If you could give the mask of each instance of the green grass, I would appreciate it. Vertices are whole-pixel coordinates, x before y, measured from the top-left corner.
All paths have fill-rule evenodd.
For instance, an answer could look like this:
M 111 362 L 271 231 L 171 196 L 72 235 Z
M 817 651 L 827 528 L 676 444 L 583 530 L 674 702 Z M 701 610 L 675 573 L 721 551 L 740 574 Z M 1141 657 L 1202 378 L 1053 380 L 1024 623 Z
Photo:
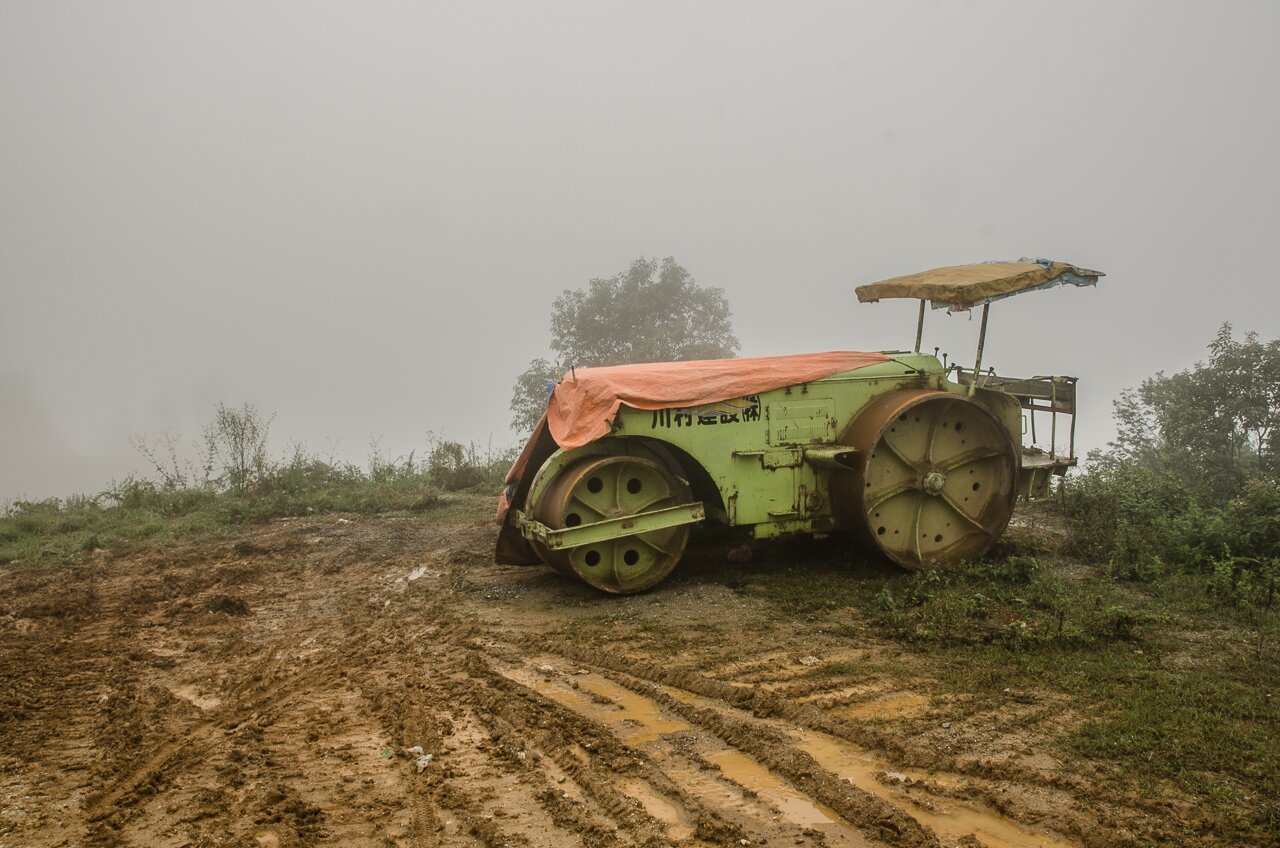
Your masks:
M 448 513 L 463 503 L 468 514 L 475 509 L 470 499 L 445 493 L 430 474 L 419 472 L 380 477 L 348 469 L 291 480 L 282 472 L 245 494 L 201 488 L 169 489 L 131 479 L 96 497 L 78 497 L 13 504 L 0 517 L 0 562 L 40 559 L 68 563 L 98 548 L 109 549 L 140 542 L 168 543 L 233 532 L 234 528 L 277 518 L 337 512 L 372 514 L 398 510 L 431 511 L 437 520 L 448 520 Z M 488 495 L 497 490 L 487 478 L 470 490 Z
M 867 664 L 853 661 L 837 661 L 818 665 L 804 673 L 803 677 L 846 677 L 864 674 L 867 670 Z
M 0 518 L 0 562 L 42 559 L 68 562 L 99 548 L 114 548 L 124 544 L 146 541 L 168 542 L 180 539 L 209 536 L 227 528 L 230 523 L 222 512 L 211 502 L 178 511 L 166 511 L 156 506 L 103 506 L 92 500 L 73 499 L 68 502 L 53 499 L 36 503 L 22 503 Z
M 1133 786 L 1147 796 L 1165 781 L 1203 802 L 1243 831 L 1280 828 L 1280 810 L 1273 801 L 1280 797 L 1280 692 L 1275 655 L 1221 648 L 1191 667 L 1180 667 L 1166 651 L 1176 641 L 1176 631 L 1160 631 L 1136 649 L 1131 643 L 1068 644 L 1052 641 L 1035 644 L 995 644 L 934 647 L 927 661 L 940 684 L 991 705 L 1006 701 L 1008 690 L 1064 694 L 1070 697 L 1072 714 L 1056 742 L 1067 757 L 1086 758 L 1123 785 Z

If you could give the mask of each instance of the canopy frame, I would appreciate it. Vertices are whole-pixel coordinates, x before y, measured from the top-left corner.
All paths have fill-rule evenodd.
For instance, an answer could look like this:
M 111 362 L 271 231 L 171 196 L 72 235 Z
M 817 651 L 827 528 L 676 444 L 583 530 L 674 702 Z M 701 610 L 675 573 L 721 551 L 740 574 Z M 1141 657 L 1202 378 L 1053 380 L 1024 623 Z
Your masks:
M 982 364 L 991 303 L 1018 294 L 1065 285 L 1093 286 L 1104 274 L 1067 263 L 1044 259 L 1023 258 L 1016 261 L 1000 261 L 945 267 L 859 286 L 856 291 L 860 302 L 874 302 L 886 298 L 910 298 L 919 300 L 914 352 L 920 354 L 927 301 L 935 308 L 945 308 L 952 312 L 969 310 L 978 305 L 983 307 L 975 358 L 974 377 L 969 386 L 969 394 L 974 395 Z

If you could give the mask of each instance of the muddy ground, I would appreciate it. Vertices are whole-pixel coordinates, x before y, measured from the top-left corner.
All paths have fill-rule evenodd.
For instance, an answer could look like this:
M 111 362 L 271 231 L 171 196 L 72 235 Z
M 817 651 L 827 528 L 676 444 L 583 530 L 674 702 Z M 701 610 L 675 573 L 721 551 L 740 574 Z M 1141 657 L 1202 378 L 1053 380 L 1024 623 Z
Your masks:
M 795 622 L 778 611 L 724 576 L 725 540 L 702 541 L 668 582 L 643 596 L 609 598 L 551 571 L 493 565 L 492 501 L 465 497 L 435 512 L 368 517 L 331 515 L 277 521 L 204 543 L 99 552 L 72 566 L 0 565 L 0 846 L 631 846 L 1022 846 L 1182 844 L 1204 837 L 1193 812 L 1166 801 L 1117 796 L 1057 758 L 1050 730 L 1073 714 L 1061 697 L 1012 697 L 1003 707 L 974 711 L 962 697 L 938 692 L 908 654 L 848 610 Z

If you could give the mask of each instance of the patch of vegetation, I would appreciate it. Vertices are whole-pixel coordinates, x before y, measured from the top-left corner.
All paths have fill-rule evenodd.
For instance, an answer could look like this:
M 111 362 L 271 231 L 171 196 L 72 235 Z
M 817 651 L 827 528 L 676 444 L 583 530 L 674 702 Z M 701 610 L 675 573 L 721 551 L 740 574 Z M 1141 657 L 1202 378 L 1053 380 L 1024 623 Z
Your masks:
M 854 661 L 835 661 L 821 664 L 805 672 L 804 677 L 851 677 L 865 673 L 867 669 L 865 664 Z
M 925 571 L 886 580 L 875 594 L 871 614 L 883 630 L 905 641 L 948 645 L 1000 643 L 1020 646 L 1040 642 L 1086 645 L 1136 639 L 1140 628 L 1150 617 L 1114 591 L 1110 581 L 1079 573 L 1066 575 L 1029 556 L 1017 555 L 1004 559 L 963 565 L 943 571 Z
M 474 491 L 497 492 L 512 458 L 511 454 L 435 438 L 426 459 L 384 457 L 375 445 L 366 468 L 319 457 L 296 445 L 284 461 L 271 461 L 265 450 L 271 419 L 247 404 L 237 409 L 219 404 L 212 423 L 204 429 L 198 462 L 181 461 L 174 437 L 152 442 L 136 439 L 134 445 L 155 469 L 152 477 L 129 476 L 96 495 L 14 502 L 0 511 L 0 562 L 43 558 L 66 562 L 97 550 L 145 540 L 170 541 L 218 534 L 236 526 L 278 518 L 333 512 L 370 514 L 398 510 L 437 510 L 449 502 L 450 493 Z
M 1176 375 L 1156 374 L 1135 391 L 1126 392 L 1116 403 L 1117 439 L 1104 451 L 1091 453 L 1087 471 L 1067 481 L 1055 492 L 1058 509 L 1072 522 L 1071 551 L 1090 561 L 1105 563 L 1112 577 L 1143 583 L 1178 574 L 1200 576 L 1207 600 L 1222 606 L 1250 606 L 1268 611 L 1274 608 L 1280 568 L 1280 340 L 1263 343 L 1253 333 L 1238 342 L 1226 324 L 1209 347 L 1209 360 Z
M 821 616 L 847 607 L 861 595 L 861 587 L 855 582 L 850 581 L 847 573 L 843 571 L 785 567 L 771 576 L 768 583 L 756 586 L 756 593 L 765 598 L 780 616 L 788 620 L 814 620 Z
M 1063 755 L 1084 757 L 1117 782 L 1150 796 L 1163 783 L 1172 783 L 1234 825 L 1239 834 L 1276 833 L 1280 821 L 1280 741 L 1280 700 L 1275 671 L 1276 651 L 1241 650 L 1233 634 L 1207 641 L 1184 653 L 1187 631 L 1177 625 L 1147 624 L 1140 644 L 1122 640 L 1075 643 L 1056 640 L 936 646 L 923 659 L 942 685 L 969 694 L 992 706 L 1009 701 L 1012 692 L 1069 695 L 1071 704 L 1058 741 Z

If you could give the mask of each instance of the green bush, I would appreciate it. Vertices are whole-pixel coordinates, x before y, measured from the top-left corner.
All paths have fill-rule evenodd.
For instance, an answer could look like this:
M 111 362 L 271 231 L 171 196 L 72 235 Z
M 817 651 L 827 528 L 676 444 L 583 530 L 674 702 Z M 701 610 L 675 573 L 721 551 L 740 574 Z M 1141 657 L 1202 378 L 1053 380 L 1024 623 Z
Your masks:
M 1269 604 L 1274 596 L 1273 582 L 1280 556 L 1280 487 L 1265 478 L 1250 479 L 1238 497 L 1222 503 L 1207 503 L 1197 498 L 1187 484 L 1135 462 L 1104 462 L 1061 484 L 1055 495 L 1058 508 L 1074 524 L 1068 548 L 1077 555 L 1103 565 L 1110 577 L 1147 583 L 1169 574 L 1199 575 L 1206 594 L 1217 603 L 1231 606 Z
M 1263 560 L 1280 558 L 1280 486 L 1275 481 L 1256 479 L 1249 482 L 1240 496 L 1228 503 L 1223 511 L 1223 520 L 1234 551 L 1241 555 Z
M 1105 452 L 1090 453 L 1087 471 L 1063 482 L 1056 490 L 1056 505 L 1073 523 L 1070 546 L 1081 557 L 1104 564 L 1111 577 L 1148 582 L 1172 573 L 1200 576 L 1207 596 L 1232 605 L 1262 597 L 1270 604 L 1272 575 L 1280 555 L 1280 457 L 1276 456 L 1280 441 L 1280 340 L 1263 343 L 1254 333 L 1237 342 L 1226 323 L 1209 346 L 1209 359 L 1175 375 L 1156 374 L 1135 391 L 1126 391 L 1114 405 L 1118 437 Z
M 514 451 L 495 452 L 491 449 L 482 452 L 474 442 L 465 445 L 459 442 L 440 439 L 435 441 L 426 463 L 427 470 L 433 480 L 442 488 L 448 491 L 456 491 L 484 486 L 496 490 L 500 488 L 506 473 L 514 459 Z

